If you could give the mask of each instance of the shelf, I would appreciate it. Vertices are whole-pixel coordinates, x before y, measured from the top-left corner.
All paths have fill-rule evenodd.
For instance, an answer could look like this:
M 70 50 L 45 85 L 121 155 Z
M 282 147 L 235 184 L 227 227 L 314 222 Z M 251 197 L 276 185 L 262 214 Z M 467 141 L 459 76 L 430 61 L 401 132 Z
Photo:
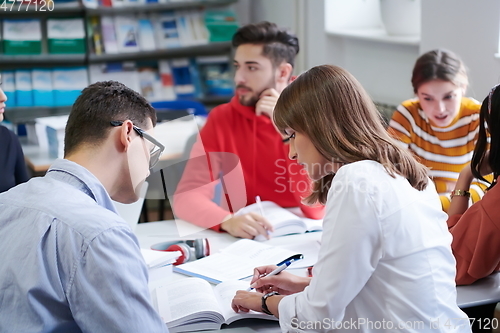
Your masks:
M 41 5 L 35 2 L 41 2 L 38 0 L 30 0 L 30 4 L 25 4 L 19 5 L 19 2 L 14 3 L 11 9 L 11 0 L 7 0 L 1 4 L 0 9 L 1 16 L 8 15 L 10 19 L 11 17 L 36 16 L 52 16 L 50 17 L 59 16 L 74 15 L 76 14 L 83 15 L 84 11 L 84 8 L 80 2 L 74 2 L 64 3 L 54 2 L 49 6 L 46 1 L 43 1 Z M 52 7 L 52 11 L 48 9 Z
M 42 107 L 35 106 L 31 107 L 7 107 L 5 113 L 5 119 L 13 123 L 22 123 L 32 121 L 36 118 L 43 117 L 53 116 L 68 115 L 71 110 L 71 106 L 57 107 Z M 232 96 L 209 96 L 198 99 L 194 99 L 200 102 L 209 107 L 213 107 L 221 104 L 229 102 Z
M 32 121 L 36 118 L 43 117 L 53 116 L 68 115 L 71 110 L 71 106 L 57 107 L 41 107 L 35 106 L 33 107 L 7 107 L 5 111 L 5 118 L 13 123 L 20 123 Z
M 168 10 L 183 9 L 202 7 L 211 7 L 226 6 L 237 2 L 237 0 L 216 0 L 194 1 L 187 1 L 174 1 L 167 3 L 148 3 L 144 5 L 116 7 L 106 7 L 90 8 L 88 7 L 84 10 L 91 15 L 111 15 L 130 13 L 130 14 L 140 12 L 156 12 Z
M 86 56 L 85 54 L 43 54 L 39 55 L 0 55 L 0 62 L 2 69 L 15 68 L 27 68 L 46 67 L 50 66 L 51 67 L 75 65 L 76 66 L 85 66 L 86 64 L 85 60 Z
M 146 60 L 153 60 L 172 58 L 211 55 L 216 55 L 224 53 L 229 53 L 231 50 L 231 42 L 217 42 L 206 44 L 158 50 L 115 54 L 89 55 L 89 63 L 91 64 L 107 62 L 112 62 Z
M 373 28 L 371 29 L 339 29 L 327 31 L 327 34 L 333 36 L 363 40 L 403 45 L 418 46 L 420 43 L 420 36 L 416 35 L 400 36 L 388 35 L 384 28 Z

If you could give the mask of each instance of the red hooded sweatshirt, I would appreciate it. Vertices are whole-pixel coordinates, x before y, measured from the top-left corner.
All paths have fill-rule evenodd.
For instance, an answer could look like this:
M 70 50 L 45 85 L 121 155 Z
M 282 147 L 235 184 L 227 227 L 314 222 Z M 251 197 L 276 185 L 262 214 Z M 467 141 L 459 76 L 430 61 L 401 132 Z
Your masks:
M 309 207 L 302 204 L 301 200 L 310 193 L 311 182 L 303 168 L 294 161 L 288 158 L 289 147 L 282 142 L 282 138 L 275 128 L 271 120 L 266 116 L 256 116 L 255 107 L 248 107 L 240 104 L 236 96 L 229 103 L 218 106 L 211 111 L 197 141 L 194 145 L 188 162 L 173 199 L 173 209 L 176 217 L 194 224 L 219 231 L 222 220 L 228 215 L 247 205 L 254 203 L 257 195 L 264 201 L 272 201 L 283 207 L 295 207 L 300 206 L 306 217 L 317 219 L 323 218 L 324 206 Z M 221 197 L 214 198 L 215 187 L 222 175 Z

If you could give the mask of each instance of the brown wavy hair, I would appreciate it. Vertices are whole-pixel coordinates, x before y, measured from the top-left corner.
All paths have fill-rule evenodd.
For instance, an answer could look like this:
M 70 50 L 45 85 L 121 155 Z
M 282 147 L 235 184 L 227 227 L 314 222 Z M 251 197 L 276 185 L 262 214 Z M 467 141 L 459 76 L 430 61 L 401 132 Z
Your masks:
M 392 177 L 398 174 L 406 178 L 412 186 L 418 190 L 424 190 L 428 183 L 428 169 L 417 161 L 407 149 L 401 148 L 385 129 L 380 114 L 369 96 L 359 82 L 348 72 L 340 67 L 329 65 L 321 65 L 313 68 L 302 74 L 281 93 L 274 111 L 274 120 L 278 129 L 284 133 L 285 128 L 290 128 L 307 136 L 321 155 L 329 161 L 337 161 L 348 163 L 365 160 L 372 160 L 381 163 Z M 319 202 L 325 205 L 327 196 L 334 174 L 330 174 L 314 182 L 312 194 L 303 200 L 309 204 Z

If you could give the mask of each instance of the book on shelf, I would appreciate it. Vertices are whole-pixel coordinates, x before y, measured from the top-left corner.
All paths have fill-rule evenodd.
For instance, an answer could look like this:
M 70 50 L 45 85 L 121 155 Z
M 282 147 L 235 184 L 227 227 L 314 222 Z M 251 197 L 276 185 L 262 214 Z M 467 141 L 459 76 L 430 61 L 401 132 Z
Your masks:
M 189 15 L 193 29 L 195 44 L 207 44 L 209 41 L 209 32 L 205 24 L 204 11 L 189 11 Z
M 275 203 L 270 201 L 262 201 L 261 205 L 264 213 L 264 217 L 273 225 L 274 231 L 269 233 L 270 237 L 285 236 L 283 235 L 306 233 L 306 232 L 323 231 L 323 220 L 316 220 L 298 216 L 286 209 L 281 207 Z M 237 215 L 241 215 L 253 212 L 261 215 L 260 209 L 256 203 L 254 203 L 243 208 L 234 214 Z M 260 241 L 267 240 L 264 236 L 259 235 L 254 239 Z
M 55 106 L 71 106 L 80 94 L 83 89 L 89 85 L 87 67 L 69 67 L 67 68 L 54 68 L 52 71 L 52 76 L 54 99 Z
M 55 105 L 53 89 L 52 80 L 52 71 L 49 69 L 32 69 L 32 80 L 33 94 L 34 106 L 45 106 L 50 107 Z
M 234 88 L 233 76 L 229 56 L 225 55 L 220 56 L 202 56 L 196 57 L 196 63 L 200 77 L 200 80 L 203 93 L 206 96 L 230 96 L 234 95 Z
M 248 287 L 249 281 L 227 281 L 215 286 L 210 285 L 207 281 L 197 278 L 187 278 L 174 281 L 169 281 L 157 286 L 152 293 L 153 306 L 154 306 L 172 333 L 179 332 L 186 332 L 202 330 L 219 330 L 223 324 L 230 324 L 238 320 L 249 318 L 256 318 L 277 321 L 276 317 L 259 312 L 251 311 L 247 313 L 243 312 L 236 313 L 231 307 L 231 302 L 237 290 L 244 290 Z
M 138 76 L 139 80 L 140 92 L 149 102 L 152 102 L 164 100 L 162 93 L 162 85 L 159 74 L 158 70 L 152 67 L 140 67 L 138 70 Z
M 176 95 L 178 99 L 188 98 L 192 98 L 201 97 L 201 90 L 199 80 L 199 76 L 196 67 L 192 59 L 186 58 L 178 58 L 170 60 L 170 64 L 174 85 L 174 90 Z
M 205 23 L 210 35 L 209 42 L 216 42 L 231 41 L 234 34 L 239 27 L 235 12 L 231 10 L 218 10 L 214 9 L 212 10 L 207 10 L 205 13 Z
M 8 105 L 11 107 L 17 106 L 16 101 L 15 75 L 14 71 L 5 71 L 1 73 L 2 75 L 2 88 L 8 100 Z
M 126 16 L 122 15 L 120 16 L 115 16 L 114 19 L 116 37 L 118 48 L 118 53 L 135 52 L 141 51 L 140 50 L 138 38 L 139 30 L 138 23 L 137 19 L 133 16 Z
M 113 17 L 107 16 L 101 16 L 101 27 L 102 37 L 104 48 L 104 52 L 107 54 L 118 54 L 118 43 L 116 35 L 114 21 Z
M 177 26 L 177 21 L 176 16 L 174 11 L 166 11 L 161 14 L 152 14 L 151 19 L 155 26 L 156 40 L 158 48 L 163 49 L 167 49 L 171 48 L 180 47 L 181 43 Z
M 36 54 L 41 54 L 42 35 L 41 20 L 39 19 L 4 19 L 2 23 L 3 25 L 3 51 L 5 55 Z
M 140 48 L 142 51 L 155 50 L 156 48 L 155 35 L 153 25 L 150 19 L 142 16 L 137 19 L 138 25 L 138 37 Z
M 72 18 L 68 19 L 58 18 L 47 19 L 47 27 L 48 49 L 50 54 L 63 54 L 72 53 L 83 54 L 86 52 L 85 41 L 85 31 L 83 18 Z
M 103 40 L 101 31 L 101 27 L 100 20 L 99 16 L 91 16 L 88 21 L 88 26 L 87 24 L 88 31 L 88 35 L 91 39 L 91 52 L 97 55 L 99 55 L 103 54 L 104 50 L 103 45 Z
M 252 240 L 242 239 L 225 248 L 219 252 L 203 258 L 174 267 L 174 271 L 183 274 L 201 278 L 216 284 L 226 281 L 245 279 L 253 275 L 254 268 L 259 266 L 268 265 L 274 265 L 293 255 L 297 254 L 295 251 L 279 247 L 269 245 Z M 300 263 L 293 263 L 294 267 L 300 267 Z
M 32 78 L 32 74 L 30 70 L 23 70 L 19 69 L 14 72 L 14 78 L 16 93 L 16 106 L 28 107 L 33 106 L 33 95 Z
M 176 100 L 176 95 L 174 89 L 174 84 L 172 72 L 169 61 L 167 60 L 160 60 L 158 63 L 159 69 L 159 73 L 161 81 L 161 85 L 162 89 L 161 95 L 163 96 L 164 100 Z
M 100 81 L 105 81 L 112 80 L 117 81 L 122 83 L 131 89 L 136 91 L 140 93 L 140 89 L 138 73 L 135 62 L 119 62 L 113 63 L 113 62 L 101 64 L 93 64 L 89 66 L 90 80 L 92 83 Z
M 193 22 L 191 18 L 190 11 L 184 10 L 175 11 L 177 26 L 178 31 L 181 45 L 186 46 L 196 45 L 197 43 L 195 38 L 195 34 L 193 24 Z

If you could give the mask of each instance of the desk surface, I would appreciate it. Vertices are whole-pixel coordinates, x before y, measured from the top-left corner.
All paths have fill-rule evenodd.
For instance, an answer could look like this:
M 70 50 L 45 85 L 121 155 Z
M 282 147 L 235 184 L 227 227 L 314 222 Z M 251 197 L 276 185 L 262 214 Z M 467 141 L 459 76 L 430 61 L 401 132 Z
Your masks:
M 457 302 L 460 307 L 464 308 L 486 304 L 500 302 L 500 273 L 495 273 L 487 277 L 478 281 L 471 285 L 457 287 Z M 151 245 L 164 241 L 180 239 L 174 221 L 164 221 L 160 222 L 141 223 L 137 226 L 136 231 L 141 247 L 150 248 Z M 209 238 L 212 251 L 213 253 L 233 243 L 237 239 L 226 233 L 218 233 L 211 230 L 204 230 L 185 239 L 190 239 L 206 237 Z M 298 235 L 292 235 L 284 237 L 277 237 L 266 242 L 271 245 L 280 246 L 300 241 L 315 239 L 319 239 L 321 234 L 320 232 Z

